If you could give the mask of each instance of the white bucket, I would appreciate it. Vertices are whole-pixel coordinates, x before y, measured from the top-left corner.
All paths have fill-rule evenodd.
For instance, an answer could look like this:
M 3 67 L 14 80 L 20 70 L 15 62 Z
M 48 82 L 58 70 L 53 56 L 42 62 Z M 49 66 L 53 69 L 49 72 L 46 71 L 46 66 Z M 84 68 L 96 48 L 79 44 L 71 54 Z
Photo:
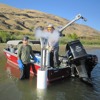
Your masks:
M 43 70 L 43 72 L 40 68 L 37 72 L 37 88 L 40 89 L 46 89 L 47 87 L 47 70 Z

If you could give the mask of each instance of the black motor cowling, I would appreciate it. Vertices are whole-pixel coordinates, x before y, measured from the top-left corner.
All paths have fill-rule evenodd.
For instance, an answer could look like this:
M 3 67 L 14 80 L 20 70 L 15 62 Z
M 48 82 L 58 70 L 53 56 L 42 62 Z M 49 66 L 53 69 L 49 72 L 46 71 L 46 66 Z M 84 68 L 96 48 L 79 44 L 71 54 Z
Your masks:
M 83 46 L 79 40 L 75 40 L 75 41 L 68 42 L 68 44 L 66 46 L 66 50 L 68 58 L 71 58 L 71 60 L 75 60 L 86 57 L 87 55 L 87 54 Z

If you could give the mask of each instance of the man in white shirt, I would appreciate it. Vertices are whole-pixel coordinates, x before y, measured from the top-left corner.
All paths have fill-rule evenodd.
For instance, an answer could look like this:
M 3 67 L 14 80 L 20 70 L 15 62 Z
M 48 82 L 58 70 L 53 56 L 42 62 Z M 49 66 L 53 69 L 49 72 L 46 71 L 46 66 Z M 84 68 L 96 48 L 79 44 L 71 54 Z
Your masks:
M 53 67 L 58 67 L 59 65 L 59 53 L 58 55 L 59 51 L 59 39 L 60 33 L 56 30 L 55 29 L 52 24 L 49 24 L 46 28 L 46 30 L 49 36 L 48 41 L 49 48 L 50 52 L 50 66 Z

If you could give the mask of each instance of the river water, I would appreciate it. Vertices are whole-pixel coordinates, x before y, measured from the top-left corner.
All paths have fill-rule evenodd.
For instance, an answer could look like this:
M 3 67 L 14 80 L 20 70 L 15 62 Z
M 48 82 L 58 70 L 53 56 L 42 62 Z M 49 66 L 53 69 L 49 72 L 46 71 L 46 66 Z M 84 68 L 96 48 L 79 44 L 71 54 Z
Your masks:
M 36 77 L 31 77 L 30 80 L 25 80 L 21 81 L 18 79 L 19 75 L 19 70 L 10 63 L 7 63 L 6 59 L 4 55 L 5 54 L 0 54 L 0 100 L 100 100 L 100 50 L 98 49 L 91 49 L 86 51 L 89 53 L 98 55 L 99 61 L 99 62 L 94 69 L 93 68 L 92 75 L 93 87 L 87 85 L 83 83 L 77 78 L 73 78 L 62 80 L 57 81 L 52 83 L 48 83 L 48 86 L 46 90 L 38 90 L 37 88 Z

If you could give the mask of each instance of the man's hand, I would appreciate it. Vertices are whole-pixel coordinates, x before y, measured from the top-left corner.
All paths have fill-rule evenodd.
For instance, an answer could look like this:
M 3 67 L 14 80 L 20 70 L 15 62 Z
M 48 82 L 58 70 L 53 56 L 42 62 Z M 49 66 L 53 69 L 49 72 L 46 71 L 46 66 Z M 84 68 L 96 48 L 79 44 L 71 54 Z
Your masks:
M 51 47 L 50 45 L 48 49 L 49 51 L 50 53 L 53 49 L 52 45 Z
M 20 70 L 23 70 L 24 66 L 21 60 L 19 59 L 17 60 L 18 64 Z
M 33 58 L 34 62 L 35 63 L 40 63 L 40 60 L 36 57 L 34 55 L 34 60 Z

